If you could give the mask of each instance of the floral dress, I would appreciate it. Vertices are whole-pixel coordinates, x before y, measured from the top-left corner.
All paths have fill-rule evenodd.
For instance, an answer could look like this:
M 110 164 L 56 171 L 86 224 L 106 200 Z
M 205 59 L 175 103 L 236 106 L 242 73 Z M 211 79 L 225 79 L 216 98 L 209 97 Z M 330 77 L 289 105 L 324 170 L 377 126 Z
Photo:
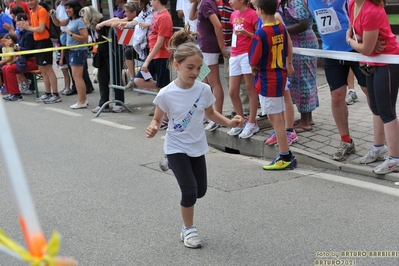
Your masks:
M 296 105 L 299 113 L 309 113 L 316 109 L 319 105 L 316 81 L 317 67 L 317 58 L 315 57 L 293 54 L 293 63 L 294 73 L 290 78 L 290 90 L 293 103 Z M 290 34 L 291 39 L 294 47 L 319 49 L 319 46 L 317 38 L 312 28 L 313 20 L 305 8 L 302 0 L 289 0 L 283 11 L 283 15 L 284 21 L 287 27 L 291 26 L 299 22 L 300 20 L 309 19 L 309 25 L 307 30 L 303 32 L 295 34 Z

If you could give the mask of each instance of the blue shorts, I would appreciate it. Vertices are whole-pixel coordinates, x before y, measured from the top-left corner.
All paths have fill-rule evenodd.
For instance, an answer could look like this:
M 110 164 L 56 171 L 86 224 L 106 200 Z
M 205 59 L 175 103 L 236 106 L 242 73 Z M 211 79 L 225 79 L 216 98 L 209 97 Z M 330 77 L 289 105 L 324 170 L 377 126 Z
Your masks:
M 149 63 L 148 68 L 149 71 L 152 76 L 156 81 L 156 85 L 158 88 L 162 88 L 166 86 L 170 83 L 170 73 L 169 69 L 167 65 L 169 59 L 159 58 L 158 59 L 154 59 Z M 135 77 L 138 78 L 144 79 L 141 73 L 141 68 L 137 73 Z
M 88 53 L 86 49 L 84 50 L 70 50 L 69 53 L 69 65 L 72 66 L 84 66 L 87 60 L 87 57 Z

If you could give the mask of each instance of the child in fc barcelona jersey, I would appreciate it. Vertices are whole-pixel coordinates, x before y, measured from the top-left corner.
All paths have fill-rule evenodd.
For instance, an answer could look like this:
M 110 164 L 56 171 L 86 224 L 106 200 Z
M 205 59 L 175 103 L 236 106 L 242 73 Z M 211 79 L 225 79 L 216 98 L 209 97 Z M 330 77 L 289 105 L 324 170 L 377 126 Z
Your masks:
M 262 115 L 267 115 L 275 131 L 279 148 L 279 154 L 271 164 L 262 167 L 266 170 L 273 170 L 294 169 L 297 164 L 296 159 L 289 150 L 284 122 L 284 113 L 285 109 L 284 96 L 287 74 L 286 57 L 292 53 L 292 48 L 289 44 L 287 31 L 284 25 L 278 22 L 275 18 L 275 14 L 277 7 L 277 0 L 257 0 L 256 3 L 258 15 L 264 25 L 255 32 L 249 48 L 249 59 L 254 77 L 254 89 L 259 95 L 259 100 L 261 105 Z

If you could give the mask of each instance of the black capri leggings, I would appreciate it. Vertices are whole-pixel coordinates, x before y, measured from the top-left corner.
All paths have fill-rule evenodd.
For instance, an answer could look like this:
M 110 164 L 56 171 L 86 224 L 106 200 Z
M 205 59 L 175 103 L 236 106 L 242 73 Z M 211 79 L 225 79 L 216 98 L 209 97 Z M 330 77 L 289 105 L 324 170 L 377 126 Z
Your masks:
M 199 157 L 190 157 L 184 153 L 178 153 L 174 154 L 167 155 L 168 160 L 170 169 L 172 170 L 176 178 L 181 190 L 182 195 L 180 204 L 184 207 L 189 207 L 193 206 L 198 198 L 202 198 L 206 193 L 207 187 L 207 174 L 205 156 L 203 155 Z
M 397 118 L 396 111 L 396 103 L 398 94 L 399 80 L 399 65 L 395 64 L 391 64 L 386 66 L 381 66 L 375 67 L 375 71 L 374 75 L 367 76 L 367 88 L 370 101 L 370 107 L 374 115 L 380 116 L 384 124 L 391 122 Z

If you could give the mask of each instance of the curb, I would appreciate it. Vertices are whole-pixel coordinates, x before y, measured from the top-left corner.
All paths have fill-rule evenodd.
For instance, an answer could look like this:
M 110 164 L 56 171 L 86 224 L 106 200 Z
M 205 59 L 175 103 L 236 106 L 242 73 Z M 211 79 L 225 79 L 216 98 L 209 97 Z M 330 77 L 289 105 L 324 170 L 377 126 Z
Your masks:
M 237 137 L 232 137 L 227 135 L 228 128 L 219 128 L 212 132 L 206 131 L 206 135 L 209 145 L 217 149 L 227 152 L 233 153 L 265 159 L 274 159 L 278 153 L 278 149 L 276 145 L 270 146 L 264 144 L 264 137 L 255 135 L 248 139 L 240 139 Z M 290 148 L 300 164 L 308 165 L 317 168 L 321 168 L 362 175 L 395 182 L 399 182 L 399 174 L 395 173 L 391 173 L 383 175 L 378 175 L 373 172 L 371 166 L 355 164 L 356 163 L 350 161 L 345 163 L 337 161 L 317 155 L 311 153 L 291 146 Z

